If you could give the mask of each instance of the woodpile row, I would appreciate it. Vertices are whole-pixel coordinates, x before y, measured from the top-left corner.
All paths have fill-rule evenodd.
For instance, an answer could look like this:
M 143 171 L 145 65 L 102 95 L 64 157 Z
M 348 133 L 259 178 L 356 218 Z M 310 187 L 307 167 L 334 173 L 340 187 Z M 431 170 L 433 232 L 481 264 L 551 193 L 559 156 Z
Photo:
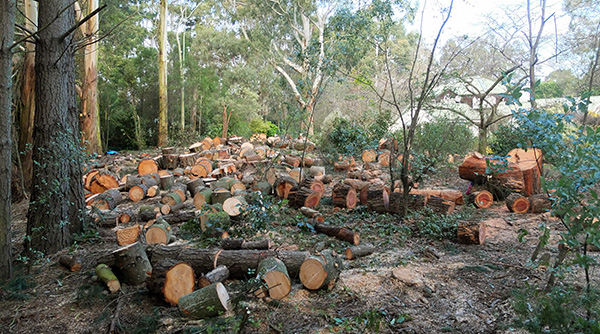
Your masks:
M 410 210 L 429 208 L 437 213 L 451 213 L 455 207 L 469 201 L 482 208 L 487 207 L 494 201 L 491 194 L 481 191 L 466 199 L 460 191 L 449 189 L 414 189 L 404 196 L 398 183 L 391 189 L 386 186 L 391 179 L 384 167 L 389 165 L 391 143 L 382 140 L 379 152 L 366 150 L 363 154 L 364 164 L 358 165 L 353 158 L 341 158 L 333 168 L 346 173 L 346 178 L 332 182 L 332 177 L 326 174 L 321 159 L 308 155 L 284 153 L 286 147 L 313 150 L 314 144 L 304 139 L 260 138 L 263 143 L 255 144 L 234 136 L 229 138 L 207 138 L 190 146 L 188 152 L 180 153 L 174 148 L 162 148 L 160 155 L 153 157 L 145 153 L 129 173 L 118 168 L 91 170 L 84 177 L 89 216 L 100 226 L 112 229 L 116 241 L 114 251 L 99 258 L 95 273 L 111 292 L 119 291 L 122 283 L 134 285 L 145 283 L 149 290 L 161 296 L 166 303 L 178 305 L 183 316 L 202 318 L 218 315 L 231 309 L 229 294 L 223 284 L 227 279 L 248 279 L 251 271 L 264 284 L 254 294 L 262 298 L 283 299 L 290 293 L 292 280 L 298 278 L 307 289 L 314 290 L 333 287 L 343 266 L 342 257 L 328 249 L 312 254 L 302 251 L 277 251 L 270 240 L 246 240 L 229 238 L 228 232 L 213 228 L 213 219 L 238 219 L 248 206 L 247 193 L 256 192 L 284 199 L 308 218 L 315 231 L 349 243 L 344 257 L 349 260 L 374 253 L 375 247 L 369 244 L 360 245 L 360 234 L 342 226 L 330 226 L 316 208 L 325 194 L 327 185 L 332 183 L 331 202 L 337 208 L 352 209 L 364 204 L 370 210 L 381 213 L 401 213 L 402 203 L 407 202 Z M 193 218 L 200 220 L 202 231 L 222 239 L 220 249 L 191 249 L 177 238 L 178 225 Z M 533 196 L 529 198 L 514 195 L 507 202 L 511 211 L 520 212 L 549 209 L 547 199 Z M 459 223 L 458 239 L 468 243 L 482 243 L 485 238 L 485 226 Z M 61 264 L 73 271 L 81 270 L 81 259 L 68 257 L 59 259 Z

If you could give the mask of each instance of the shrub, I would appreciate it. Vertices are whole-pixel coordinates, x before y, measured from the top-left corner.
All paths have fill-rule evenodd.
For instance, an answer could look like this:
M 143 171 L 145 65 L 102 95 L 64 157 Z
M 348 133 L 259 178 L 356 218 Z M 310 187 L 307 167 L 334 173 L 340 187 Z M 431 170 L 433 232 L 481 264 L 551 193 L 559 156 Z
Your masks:
M 498 126 L 498 130 L 493 133 L 493 137 L 490 141 L 489 146 L 493 154 L 501 156 L 506 155 L 513 149 L 517 147 L 522 142 L 521 133 L 515 126 L 503 125 Z
M 263 120 L 259 118 L 255 118 L 250 121 L 249 127 L 252 133 L 264 133 L 269 137 L 276 135 L 279 131 L 279 129 L 276 125 L 269 121 L 263 121 Z
M 414 140 L 414 152 L 417 154 L 422 154 L 428 157 L 432 165 L 447 161 L 448 155 L 455 154 L 463 154 L 473 147 L 474 137 L 468 126 L 457 120 L 440 118 L 430 122 L 420 124 L 417 129 Z

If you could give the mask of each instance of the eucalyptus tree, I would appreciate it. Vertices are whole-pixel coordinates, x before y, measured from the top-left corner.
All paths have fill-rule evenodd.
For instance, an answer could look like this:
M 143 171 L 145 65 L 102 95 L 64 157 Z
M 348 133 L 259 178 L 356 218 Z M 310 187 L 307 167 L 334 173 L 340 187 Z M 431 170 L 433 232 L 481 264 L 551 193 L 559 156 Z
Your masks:
M 160 0 L 160 13 L 158 27 L 158 43 L 159 49 L 158 60 L 159 68 L 158 72 L 159 82 L 159 109 L 158 132 L 158 145 L 159 147 L 168 145 L 168 102 L 167 79 L 167 0 Z

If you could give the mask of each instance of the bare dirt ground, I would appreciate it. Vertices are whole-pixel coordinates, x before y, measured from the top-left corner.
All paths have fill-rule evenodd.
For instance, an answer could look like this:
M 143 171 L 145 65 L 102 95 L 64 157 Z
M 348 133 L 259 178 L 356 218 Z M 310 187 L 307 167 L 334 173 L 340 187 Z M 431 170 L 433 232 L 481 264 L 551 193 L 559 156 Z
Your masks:
M 108 332 L 112 322 L 119 333 L 420 333 L 519 333 L 510 327 L 514 315 L 511 306 L 512 292 L 529 284 L 543 284 L 550 275 L 546 266 L 530 265 L 529 260 L 538 240 L 538 225 L 544 220 L 552 230 L 551 243 L 544 251 L 556 256 L 556 244 L 561 227 L 558 222 L 544 215 L 510 213 L 503 202 L 499 202 L 485 211 L 460 206 L 451 216 L 450 221 L 463 219 L 466 214 L 473 220 L 486 220 L 488 237 L 482 246 L 461 245 L 451 238 L 432 238 L 415 230 L 418 217 L 405 220 L 395 216 L 377 216 L 360 209 L 336 213 L 326 202 L 320 208 L 327 218 L 360 232 L 362 241 L 373 243 L 378 249 L 373 255 L 345 262 L 345 267 L 334 289 L 330 291 L 308 291 L 294 278 L 291 295 L 281 301 L 258 299 L 244 293 L 246 281 L 228 281 L 226 285 L 231 295 L 240 301 L 234 312 L 215 319 L 196 321 L 181 318 L 176 307 L 171 307 L 149 292 L 145 286 L 126 286 L 117 294 L 108 294 L 100 283 L 92 281 L 95 262 L 99 256 L 115 249 L 115 241 L 102 232 L 99 237 L 79 241 L 70 249 L 31 266 L 28 275 L 26 265 L 17 259 L 16 278 L 1 289 L 0 333 L 99 333 Z M 322 240 L 340 253 L 348 246 L 342 242 L 283 223 L 273 222 L 270 234 L 279 247 L 305 250 Z M 467 182 L 458 179 L 455 165 L 443 169 L 421 187 L 453 187 L 464 191 Z M 15 254 L 20 254 L 25 233 L 26 202 L 14 206 L 13 238 Z M 84 269 L 73 274 L 57 263 L 58 257 L 70 251 L 85 258 Z M 530 232 L 519 241 L 518 235 L 524 229 Z

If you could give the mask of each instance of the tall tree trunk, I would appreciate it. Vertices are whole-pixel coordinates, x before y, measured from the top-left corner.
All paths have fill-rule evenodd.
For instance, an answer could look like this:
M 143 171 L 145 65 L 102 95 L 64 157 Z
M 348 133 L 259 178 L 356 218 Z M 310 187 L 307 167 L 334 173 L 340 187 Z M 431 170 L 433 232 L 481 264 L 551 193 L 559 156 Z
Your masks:
M 23 183 L 25 187 L 24 191 L 29 192 L 31 184 L 33 163 L 32 158 L 33 130 L 35 110 L 35 75 L 34 71 L 35 61 L 35 43 L 24 43 L 25 51 L 21 93 L 20 127 L 19 140 L 19 150 L 21 153 L 21 163 L 23 171 Z M 37 29 L 38 14 L 37 9 L 37 2 L 33 0 L 24 0 L 25 18 L 25 27 L 30 31 L 34 33 Z
M 158 147 L 163 147 L 168 145 L 168 119 L 167 74 L 167 31 L 166 27 L 167 13 L 167 0 L 160 0 L 160 7 L 159 38 L 159 119 L 158 142 Z
M 26 250 L 32 255 L 41 252 L 45 254 L 55 253 L 69 245 L 70 241 L 69 224 L 80 225 L 83 212 L 83 192 L 81 174 L 81 154 L 79 144 L 79 122 L 75 91 L 75 67 L 73 53 L 73 35 L 63 36 L 74 24 L 74 10 L 71 0 L 44 0 L 39 3 L 39 26 L 46 27 L 39 32 L 36 47 L 36 83 L 35 87 L 36 101 L 33 154 L 34 163 L 31 202 L 28 213 Z
M 84 63 L 84 77 L 82 89 L 82 130 L 87 154 L 98 153 L 102 152 L 102 147 L 100 134 L 99 113 L 98 86 L 98 44 L 94 43 L 85 46 Z M 99 28 L 99 22 L 98 15 L 95 15 L 84 24 L 84 32 L 86 36 L 96 36 Z M 88 0 L 88 13 L 92 12 L 98 8 L 99 0 Z
M 478 152 L 484 155 L 486 154 L 487 142 L 488 127 L 487 126 L 483 126 L 479 128 L 478 139 Z
M 181 117 L 180 122 L 181 130 L 184 131 L 185 127 L 185 86 L 184 88 L 185 82 L 184 78 L 185 44 L 185 31 L 184 31 L 180 41 L 180 35 L 178 32 L 176 35 L 176 40 L 178 48 L 179 63 L 180 85 L 180 111 Z
M 0 117 L 3 121 L 0 122 L 0 156 L 3 157 L 0 161 L 0 282 L 12 278 L 11 225 L 11 152 L 12 142 L 11 133 L 12 79 L 11 74 L 12 66 L 12 50 L 9 48 L 13 45 L 14 33 L 15 11 L 16 6 L 15 0 L 0 0 Z
M 191 108 L 190 117 L 191 117 L 190 122 L 192 126 L 192 133 L 196 133 L 196 118 L 198 110 L 198 101 L 197 103 L 198 97 L 198 91 L 197 87 L 193 87 L 192 98 Z

